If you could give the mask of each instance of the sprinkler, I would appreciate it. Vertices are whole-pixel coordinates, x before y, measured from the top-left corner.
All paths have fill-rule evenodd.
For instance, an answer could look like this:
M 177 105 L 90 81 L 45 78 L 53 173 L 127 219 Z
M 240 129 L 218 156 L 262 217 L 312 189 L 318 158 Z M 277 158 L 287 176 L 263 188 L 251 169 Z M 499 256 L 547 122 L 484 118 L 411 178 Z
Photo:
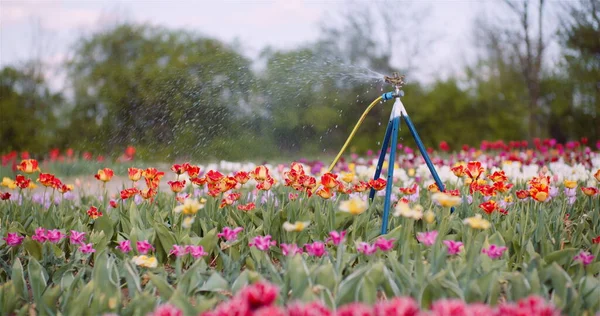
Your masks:
M 416 143 L 418 148 L 428 167 L 440 191 L 445 191 L 445 187 L 438 174 L 400 98 L 405 95 L 401 89 L 405 83 L 404 80 L 405 76 L 400 75 L 396 72 L 391 76 L 384 76 L 384 81 L 394 87 L 394 91 L 384 93 L 370 104 L 360 118 L 342 148 L 329 167 L 327 172 L 331 171 L 349 144 L 351 140 L 371 109 L 380 101 L 386 101 L 395 99 L 381 149 L 380 154 L 374 176 L 375 181 L 380 177 L 388 146 L 390 149 L 387 175 L 386 192 L 385 196 L 382 223 L 381 234 L 386 234 L 388 229 L 389 214 L 391 206 L 391 196 L 393 184 L 394 162 L 395 164 L 396 155 L 398 132 L 400 128 L 400 119 L 403 118 L 408 127 L 410 132 Z M 375 190 L 371 189 L 368 200 L 373 201 L 375 194 Z M 454 212 L 454 208 L 451 208 L 451 212 Z
M 396 91 L 397 90 L 401 89 L 405 82 L 403 81 L 405 77 L 404 75 L 400 76 L 396 71 L 395 73 L 394 71 L 393 76 L 384 76 L 384 80 L 385 82 L 390 84 L 395 87 Z

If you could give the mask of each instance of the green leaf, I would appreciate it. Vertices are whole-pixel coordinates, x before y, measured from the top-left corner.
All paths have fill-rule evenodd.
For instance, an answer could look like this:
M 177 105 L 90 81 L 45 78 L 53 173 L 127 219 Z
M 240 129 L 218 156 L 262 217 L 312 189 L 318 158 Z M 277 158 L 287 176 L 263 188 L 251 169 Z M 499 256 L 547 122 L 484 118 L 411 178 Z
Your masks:
M 244 270 L 236 279 L 233 283 L 231 287 L 231 290 L 233 294 L 238 293 L 241 289 L 249 284 L 249 278 L 248 273 L 249 275 L 249 270 Z
M 107 241 L 111 241 L 114 234 L 114 224 L 111 220 L 109 216 L 106 213 L 105 215 L 98 218 L 94 221 L 94 231 L 100 232 L 101 231 L 103 232 L 107 239 Z
M 333 293 L 336 287 L 337 283 L 337 277 L 333 265 L 329 261 L 324 264 L 317 267 L 313 273 L 313 279 L 315 284 L 318 284 L 323 286 Z
M 553 264 L 551 263 L 556 262 L 560 265 L 565 265 L 572 260 L 572 259 L 577 252 L 578 250 L 579 249 L 571 248 L 555 251 L 545 256 L 544 257 L 544 261 L 548 264 Z
M 349 275 L 340 283 L 336 300 L 338 305 L 346 304 L 355 301 L 356 292 L 360 283 L 363 279 L 368 268 L 367 266 L 355 270 L 352 274 Z
M 127 282 L 128 293 L 130 297 L 134 298 L 141 293 L 142 289 L 141 288 L 141 283 L 139 278 L 139 274 L 136 268 L 130 260 L 126 260 L 123 265 L 124 266 L 126 282 Z
M 35 304 L 40 308 L 44 307 L 44 303 L 42 299 L 43 292 L 45 291 L 47 285 L 48 277 L 47 273 L 37 260 L 31 258 L 28 264 L 28 273 L 29 281 Z
M 55 314 L 57 310 L 57 305 L 58 299 L 62 292 L 60 286 L 54 286 L 45 291 L 42 298 L 45 304 L 44 305 L 46 309 L 46 311 L 51 311 L 52 313 L 50 314 Z
M 600 310 L 600 282 L 598 279 L 591 276 L 585 276 L 580 280 L 579 291 L 582 298 L 585 304 L 585 308 L 588 310 L 594 311 Z
M 144 226 L 143 220 L 140 213 L 139 212 L 135 203 L 131 203 L 129 210 L 129 222 L 131 223 L 132 229 L 136 229 L 139 231 L 143 231 L 145 228 L 145 224 Z
M 162 224 L 155 222 L 154 226 L 158 240 L 164 252 L 164 256 L 166 257 L 174 244 L 176 244 L 175 238 L 172 232 L 170 231 Z M 157 254 L 159 248 L 157 243 Z M 167 258 L 157 258 L 160 259 L 158 260 Z
M 28 293 L 27 288 L 25 284 L 24 272 L 23 267 L 19 258 L 16 258 L 14 263 L 12 267 L 12 271 L 11 280 L 18 296 L 19 296 L 24 300 L 29 300 L 29 296 Z
M 204 235 L 199 244 L 199 245 L 203 246 L 204 250 L 209 254 L 211 254 L 215 249 L 218 243 L 217 232 L 217 228 L 214 228 Z
M 164 278 L 158 275 L 151 273 L 146 274 L 148 275 L 152 283 L 157 289 L 159 293 L 159 294 L 165 301 L 170 299 L 173 294 L 174 290 Z
M 200 308 L 196 308 L 192 305 L 190 304 L 189 299 L 178 290 L 175 290 L 170 300 L 168 301 L 177 307 L 182 310 L 184 315 L 196 315 L 200 312 L 201 312 Z
M 37 260 L 42 260 L 42 247 L 40 243 L 31 239 L 30 237 L 27 237 L 23 243 L 25 249 L 29 255 L 33 257 Z
M 229 284 L 218 272 L 214 272 L 209 278 L 202 286 L 199 290 L 200 291 L 218 292 L 223 291 L 229 291 Z
M 22 300 L 18 299 L 19 294 L 16 290 L 14 286 L 12 281 L 8 281 L 3 284 L 0 284 L 0 312 L 4 315 L 10 315 L 15 311 L 17 307 L 23 304 Z
M 291 292 L 291 298 L 299 299 L 303 297 L 305 292 L 309 287 L 310 283 L 309 272 L 305 262 L 301 255 L 295 255 L 289 259 L 288 269 L 286 277 L 288 278 Z

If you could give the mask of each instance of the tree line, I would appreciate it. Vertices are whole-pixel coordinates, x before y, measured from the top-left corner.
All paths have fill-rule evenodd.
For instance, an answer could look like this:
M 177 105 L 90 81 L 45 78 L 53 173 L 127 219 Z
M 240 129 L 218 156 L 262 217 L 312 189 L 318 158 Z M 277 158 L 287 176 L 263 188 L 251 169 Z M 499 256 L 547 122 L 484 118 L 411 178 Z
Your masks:
M 80 38 L 73 48 L 73 57 L 63 66 L 68 79 L 67 90 L 52 92 L 42 74 L 27 65 L 20 67 L 7 66 L 0 70 L 0 151 L 21 150 L 42 154 L 52 148 L 67 148 L 117 155 L 130 144 L 136 147 L 138 155 L 145 159 L 163 160 L 187 157 L 239 159 L 310 156 L 334 153 L 341 145 L 366 106 L 386 88 L 377 76 L 397 70 L 410 76 L 417 61 L 409 59 L 399 70 L 392 66 L 393 57 L 400 52 L 418 52 L 423 43 L 417 40 L 397 42 L 395 29 L 404 28 L 404 33 L 416 32 L 419 24 L 409 25 L 391 17 L 401 14 L 419 15 L 402 8 L 393 13 L 386 7 L 353 7 L 340 15 L 341 23 L 324 27 L 323 36 L 313 43 L 290 50 L 264 49 L 257 60 L 251 60 L 232 45 L 185 30 L 175 30 L 153 25 L 124 23 Z M 476 21 L 478 58 L 464 68 L 463 75 L 440 79 L 426 85 L 410 79 L 405 87 L 404 103 L 410 105 L 409 112 L 427 146 L 435 147 L 443 140 L 456 150 L 464 144 L 475 145 L 484 140 L 516 140 L 553 137 L 560 142 L 586 137 L 592 141 L 600 138 L 600 1 L 592 0 L 560 4 L 557 32 L 546 34 L 549 5 L 544 0 L 508 1 L 503 4 L 515 22 L 510 24 L 482 20 Z M 389 116 L 391 104 L 376 107 L 364 124 L 352 145 L 352 151 L 378 150 Z M 560 44 L 560 59 L 553 64 L 547 60 L 550 37 Z M 412 142 L 408 134 L 401 141 L 410 146 Z M 382 34 L 373 39 L 372 33 Z

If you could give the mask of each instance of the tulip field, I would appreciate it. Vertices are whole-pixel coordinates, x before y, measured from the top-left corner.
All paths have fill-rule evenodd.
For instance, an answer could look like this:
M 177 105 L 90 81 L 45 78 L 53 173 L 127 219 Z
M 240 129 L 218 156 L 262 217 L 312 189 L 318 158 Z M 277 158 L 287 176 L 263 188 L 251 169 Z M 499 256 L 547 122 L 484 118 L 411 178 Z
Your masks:
M 71 152 L 69 160 L 40 155 L 35 159 L 14 153 L 2 156 L 0 203 L 0 315 L 287 315 L 598 315 L 600 305 L 600 144 L 577 142 L 559 144 L 550 139 L 532 142 L 492 142 L 454 152 L 432 150 L 431 157 L 447 190 L 440 192 L 419 153 L 400 145 L 393 179 L 372 179 L 378 154 L 348 155 L 326 174 L 327 161 L 299 160 L 295 162 L 264 164 L 224 162 L 214 163 L 180 162 L 166 166 L 129 160 L 126 164 L 105 158 L 94 172 L 64 175 L 53 170 L 65 170 L 67 165 L 87 164 Z M 384 188 L 389 180 L 394 184 L 388 231 L 381 236 Z M 377 191 L 373 201 L 368 200 L 369 190 Z

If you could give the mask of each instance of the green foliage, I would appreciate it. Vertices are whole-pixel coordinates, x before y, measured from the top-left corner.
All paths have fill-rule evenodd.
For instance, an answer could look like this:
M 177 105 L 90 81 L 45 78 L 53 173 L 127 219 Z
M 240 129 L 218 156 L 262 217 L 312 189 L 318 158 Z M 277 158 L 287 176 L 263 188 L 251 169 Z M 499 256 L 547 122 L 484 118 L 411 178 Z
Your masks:
M 393 70 L 391 63 L 393 46 L 371 38 L 369 15 L 347 15 L 340 29 L 328 29 L 318 42 L 285 51 L 265 49 L 258 60 L 253 62 L 225 43 L 187 31 L 140 24 L 121 24 L 80 38 L 74 46 L 71 60 L 64 66 L 73 98 L 66 101 L 61 93 L 52 93 L 34 63 L 22 68 L 5 67 L 0 73 L 1 104 L 0 129 L 1 151 L 24 150 L 41 153 L 51 148 L 71 148 L 116 157 L 129 145 L 137 147 L 137 157 L 149 161 L 184 159 L 274 159 L 299 154 L 311 157 L 333 154 L 343 143 L 366 106 L 386 88 L 381 81 L 374 81 L 375 70 L 387 74 Z M 486 53 L 477 62 L 464 67 L 465 76 L 437 80 L 426 86 L 414 81 L 409 70 L 403 101 L 427 147 L 435 147 L 443 140 L 455 149 L 464 144 L 474 145 L 483 140 L 518 140 L 535 137 L 553 137 L 560 142 L 586 137 L 593 141 L 600 138 L 598 119 L 600 93 L 597 84 L 600 79 L 598 6 L 595 0 L 583 0 L 576 4 L 566 5 L 560 16 L 559 35 L 562 55 L 560 65 L 551 71 L 541 69 L 533 87 L 529 87 L 522 63 L 513 48 L 520 47 L 520 37 L 491 30 L 485 36 Z M 378 149 L 389 117 L 391 101 L 374 107 L 349 149 L 358 153 Z M 401 143 L 415 147 L 412 138 L 402 135 Z
M 82 192 L 78 201 L 63 201 L 46 209 L 25 195 L 20 206 L 14 201 L 0 202 L 0 236 L 14 231 L 27 237 L 20 246 L 9 247 L 4 239 L 0 240 L 0 305 L 2 314 L 15 313 L 27 303 L 40 314 L 90 314 L 119 313 L 125 315 L 147 314 L 159 304 L 168 302 L 183 310 L 185 314 L 197 314 L 238 292 L 243 286 L 264 278 L 278 285 L 282 290 L 281 302 L 322 300 L 330 308 L 357 301 L 372 303 L 381 297 L 412 296 L 424 309 L 437 299 L 452 298 L 495 305 L 505 300 L 513 301 L 531 295 L 539 295 L 553 302 L 566 314 L 596 313 L 600 308 L 597 295 L 600 291 L 598 258 L 586 267 L 572 258 L 584 248 L 597 257 L 600 253 L 600 245 L 590 244 L 591 238 L 600 235 L 599 201 L 577 193 L 575 204 L 567 207 L 567 195 L 560 194 L 547 202 L 515 201 L 507 215 L 484 215 L 493 225 L 487 230 L 474 230 L 463 223 L 463 219 L 480 213 L 477 206 L 484 198 L 478 194 L 474 195 L 472 204 L 462 203 L 453 214 L 433 203 L 428 193 L 422 193 L 416 203 L 430 205 L 437 218 L 431 223 L 400 217 L 390 218 L 391 231 L 383 237 L 395 239 L 393 250 L 369 256 L 358 253 L 355 246 L 361 241 L 374 242 L 380 230 L 382 201 L 378 198 L 366 212 L 355 217 L 338 211 L 340 201 L 348 198 L 342 195 L 338 200 L 324 200 L 317 196 L 308 198 L 304 192 L 295 202 L 285 198 L 293 189 L 278 185 L 270 191 L 268 201 L 249 212 L 238 211 L 234 206 L 218 207 L 221 197 L 206 197 L 205 207 L 196 214 L 194 223 L 189 229 L 181 226 L 182 215 L 171 211 L 176 204 L 174 194 L 161 192 L 153 202 L 145 201 L 138 205 L 126 200 L 115 208 L 105 207 L 96 197 Z M 270 234 L 279 243 L 296 243 L 301 245 L 317 240 L 325 240 L 330 230 L 347 231 L 346 241 L 339 246 L 327 245 L 327 255 L 320 258 L 305 255 L 284 256 L 277 246 L 265 253 L 247 245 L 254 236 Z M 56 228 L 68 234 L 71 229 L 86 232 L 86 243 L 92 243 L 97 253 L 84 254 L 66 238 L 56 244 L 35 241 L 31 237 L 37 227 Z M 147 239 L 156 248 L 149 255 L 157 258 L 158 266 L 153 269 L 135 265 L 132 256 L 139 255 L 134 243 Z M 188 255 L 178 258 L 168 253 L 174 245 L 201 245 L 209 255 L 196 259 Z M 216 236 L 225 226 L 245 228 L 236 241 L 226 242 Z M 441 234 L 432 246 L 426 246 L 416 241 L 415 233 L 436 230 Z M 288 232 L 282 229 L 283 221 L 309 220 L 311 224 L 303 232 Z M 507 253 L 497 259 L 491 259 L 480 251 L 492 244 L 508 247 Z M 442 240 L 463 241 L 465 247 L 456 255 L 448 255 Z M 90 219 L 86 211 L 90 204 L 98 205 L 105 215 L 95 220 Z M 252 181 L 240 189 L 242 202 L 254 197 Z M 122 240 L 130 240 L 134 249 L 131 253 L 123 253 L 114 247 Z M 459 189 L 462 195 L 468 195 L 468 188 L 457 183 L 447 183 L 450 189 Z M 498 193 L 494 199 L 499 200 L 512 193 Z M 570 224 L 564 224 L 565 212 L 570 214 Z M 188 187 L 186 193 L 193 194 L 194 187 Z
M 61 95 L 50 91 L 42 75 L 36 72 L 33 64 L 21 69 L 6 67 L 0 71 L 0 142 L 2 146 L 1 152 L 13 150 L 28 150 L 36 152 L 42 152 L 48 149 L 48 144 L 61 142 L 53 133 L 61 127 L 57 122 L 59 113 L 64 103 Z

